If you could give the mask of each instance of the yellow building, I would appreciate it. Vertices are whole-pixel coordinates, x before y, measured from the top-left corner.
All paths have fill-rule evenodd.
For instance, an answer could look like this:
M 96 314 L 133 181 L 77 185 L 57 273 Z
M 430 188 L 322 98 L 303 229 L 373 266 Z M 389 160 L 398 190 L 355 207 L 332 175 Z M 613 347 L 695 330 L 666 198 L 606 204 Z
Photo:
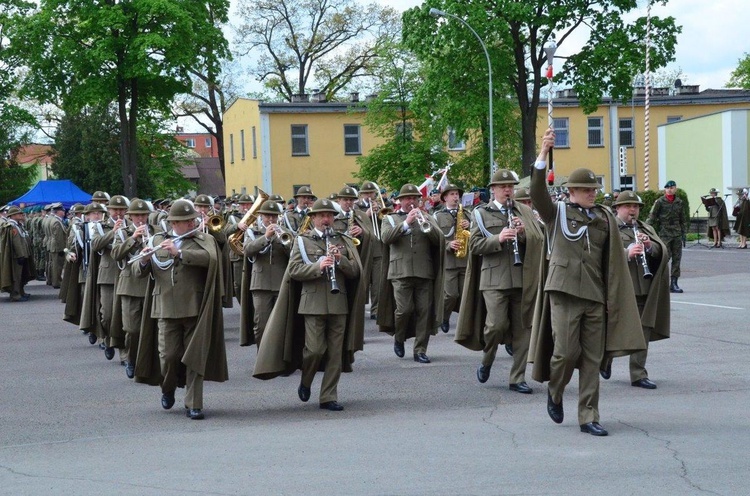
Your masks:
M 360 169 L 355 159 L 381 143 L 380 139 L 369 133 L 363 123 L 365 111 L 358 103 L 355 94 L 350 102 L 326 102 L 318 95 L 313 95 L 312 101 L 302 101 L 290 103 L 266 103 L 259 100 L 240 98 L 231 103 L 224 115 L 224 143 L 227 195 L 246 192 L 253 195 L 258 187 L 269 193 L 278 193 L 288 200 L 301 185 L 309 185 L 315 194 L 322 197 L 338 191 L 347 183 L 358 183 L 353 174 Z
M 566 176 L 579 167 L 586 167 L 594 171 L 604 186 L 605 191 L 632 189 L 645 190 L 645 151 L 644 110 L 645 90 L 636 90 L 634 101 L 623 104 L 606 98 L 596 111 L 588 115 L 584 114 L 573 90 L 561 90 L 553 100 L 556 137 L 556 146 L 554 157 L 556 177 Z M 672 89 L 664 88 L 653 88 L 650 99 L 649 120 L 649 180 L 648 189 L 660 190 L 668 179 L 674 179 L 680 185 L 682 177 L 670 166 L 671 177 L 661 177 L 660 170 L 665 172 L 667 164 L 660 164 L 659 155 L 658 126 L 669 123 L 731 109 L 750 107 L 750 92 L 743 90 L 706 90 L 699 92 L 698 86 L 683 85 Z M 547 127 L 547 101 L 542 101 L 538 116 L 538 131 Z M 621 164 L 625 167 L 625 174 L 620 173 Z M 624 159 L 624 165 L 621 159 L 621 146 Z

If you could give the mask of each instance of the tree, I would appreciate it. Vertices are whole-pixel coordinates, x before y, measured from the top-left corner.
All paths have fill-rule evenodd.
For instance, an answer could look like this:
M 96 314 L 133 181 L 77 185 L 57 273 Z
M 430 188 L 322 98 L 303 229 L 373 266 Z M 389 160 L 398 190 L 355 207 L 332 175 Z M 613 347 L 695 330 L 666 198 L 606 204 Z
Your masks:
M 223 35 L 206 13 L 207 7 L 216 14 L 226 16 L 227 0 L 149 0 L 129 1 L 105 0 L 98 2 L 91 0 L 42 0 L 38 9 L 32 16 L 15 18 L 11 35 L 15 54 L 31 68 L 23 84 L 24 93 L 44 102 L 59 98 L 66 109 L 77 110 L 116 103 L 119 128 L 119 154 L 124 193 L 128 196 L 137 195 L 138 173 L 138 122 L 143 113 L 152 110 L 167 112 L 175 95 L 189 91 L 190 83 L 187 68 L 209 56 L 199 49 L 203 38 L 212 33 L 213 40 Z
M 405 44 L 423 60 L 429 59 L 433 65 L 440 65 L 435 74 L 449 77 L 455 74 L 451 69 L 475 52 L 473 48 L 477 42 L 470 31 L 453 20 L 438 21 L 429 15 L 429 9 L 433 7 L 458 15 L 468 22 L 486 42 L 492 60 L 503 61 L 493 66 L 493 80 L 510 88 L 510 93 L 501 96 L 513 98 L 518 108 L 521 124 L 522 165 L 525 174 L 529 173 L 536 155 L 537 134 L 536 129 L 541 87 L 546 84 L 542 71 L 547 61 L 543 48 L 547 41 L 555 39 L 559 48 L 576 32 L 589 29 L 589 38 L 579 52 L 569 57 L 554 79 L 573 85 L 585 111 L 593 111 L 606 93 L 621 100 L 630 98 L 632 77 L 643 68 L 645 55 L 641 41 L 645 36 L 645 17 L 628 24 L 623 18 L 637 7 L 635 0 L 483 0 L 468 2 L 457 0 L 427 0 L 422 6 L 406 11 L 403 18 Z M 652 17 L 652 43 L 650 55 L 652 69 L 663 66 L 673 57 L 677 34 L 680 30 L 671 17 L 665 18 Z M 475 84 L 484 74 L 477 69 L 464 73 L 462 86 Z M 462 101 L 468 106 L 471 102 L 467 98 Z
M 433 172 L 446 163 L 448 157 L 440 146 L 440 136 L 436 140 L 429 115 L 416 113 L 412 106 L 416 92 L 422 80 L 419 65 L 412 55 L 398 46 L 390 45 L 381 48 L 374 71 L 377 76 L 379 92 L 375 98 L 360 105 L 368 110 L 365 115 L 365 125 L 377 135 L 385 139 L 385 143 L 374 148 L 367 154 L 358 158 L 360 169 L 356 176 L 363 180 L 370 180 L 390 189 L 397 189 L 406 182 L 421 183 L 425 173 Z
M 86 108 L 79 112 L 68 112 L 62 117 L 55 136 L 52 170 L 57 177 L 70 179 L 87 191 L 102 190 L 113 192 L 124 191 L 117 152 L 119 145 L 119 127 L 116 111 L 112 105 L 92 108 Z M 166 120 L 150 115 L 140 119 L 137 137 L 138 147 L 137 151 L 141 172 L 138 176 L 138 185 L 139 196 L 146 198 L 158 196 L 179 196 L 191 189 L 192 185 L 179 171 L 184 162 L 184 147 L 156 123 Z
M 731 73 L 727 86 L 737 88 L 750 89 L 750 53 L 745 52 L 743 58 L 739 59 L 737 68 Z
M 30 113 L 17 104 L 15 96 L 15 88 L 17 84 L 17 76 L 19 68 L 18 61 L 11 55 L 8 31 L 12 19 L 20 15 L 25 15 L 32 8 L 33 4 L 17 0 L 6 0 L 0 4 L 0 206 L 18 197 L 28 190 L 35 175 L 34 168 L 20 166 L 15 158 L 16 153 L 22 145 L 30 141 L 30 129 L 36 125 L 35 119 Z
M 398 16 L 394 9 L 373 3 L 364 6 L 352 0 L 241 0 L 239 7 L 240 25 L 236 27 L 236 39 L 242 55 L 253 53 L 258 54 L 258 62 L 252 69 L 259 81 L 285 101 L 291 101 L 293 95 L 305 93 L 311 86 L 319 89 L 330 100 L 357 78 L 370 74 L 370 68 L 380 45 L 394 40 L 398 33 Z

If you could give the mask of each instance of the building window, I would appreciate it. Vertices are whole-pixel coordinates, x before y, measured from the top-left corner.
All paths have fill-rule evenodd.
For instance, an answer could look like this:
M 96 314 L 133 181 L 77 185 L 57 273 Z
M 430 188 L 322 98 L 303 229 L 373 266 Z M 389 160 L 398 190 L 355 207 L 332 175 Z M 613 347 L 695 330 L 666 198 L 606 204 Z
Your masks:
M 670 123 L 680 121 L 682 118 L 682 116 L 668 116 L 667 119 L 667 123 Z
M 588 125 L 588 147 L 600 147 L 604 146 L 603 133 L 603 117 L 587 117 Z
M 597 181 L 601 186 L 602 184 L 602 188 L 599 189 L 602 191 L 604 191 L 605 180 L 605 176 L 603 175 L 597 175 L 596 177 Z
M 465 141 L 458 139 L 456 134 L 455 129 L 449 127 L 447 131 L 448 145 L 448 150 L 466 150 Z
M 555 147 L 560 148 L 570 148 L 569 135 L 569 118 L 553 118 L 553 127 L 555 134 Z
M 210 137 L 206 138 L 205 139 L 205 148 L 211 148 L 212 146 L 212 138 Z
M 233 134 L 229 134 L 229 147 L 230 159 L 230 163 L 233 164 L 234 162 L 234 149 L 233 138 Z
M 240 149 L 241 155 L 241 160 L 244 161 L 245 159 L 245 138 L 244 129 L 240 131 L 240 145 L 241 151 Z
M 186 138 L 184 141 L 185 145 L 189 148 L 195 148 L 196 144 L 195 143 L 195 139 L 193 138 Z
M 403 123 L 398 123 L 395 127 L 395 131 L 396 137 L 401 139 L 404 141 L 411 141 L 413 138 L 412 133 L 413 127 L 411 122 L 407 122 Z
M 256 129 L 254 125 L 251 129 L 252 149 L 252 158 L 257 158 L 257 148 L 256 133 Z
M 360 125 L 344 125 L 344 135 L 345 155 L 361 155 L 361 146 Z
M 633 147 L 634 145 L 633 122 L 633 118 L 620 118 L 619 121 L 619 136 L 620 146 Z
M 635 175 L 627 175 L 625 176 L 620 176 L 620 191 L 635 191 Z
M 309 155 L 308 148 L 308 125 L 291 125 L 292 151 L 292 156 L 298 156 Z

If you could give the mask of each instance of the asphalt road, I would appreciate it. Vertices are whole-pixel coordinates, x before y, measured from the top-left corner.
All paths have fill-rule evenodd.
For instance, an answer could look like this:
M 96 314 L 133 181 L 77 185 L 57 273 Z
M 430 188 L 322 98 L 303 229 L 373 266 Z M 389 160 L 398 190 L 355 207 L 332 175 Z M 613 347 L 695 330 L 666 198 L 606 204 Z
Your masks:
M 546 386 L 530 381 L 534 395 L 515 394 L 506 389 L 510 359 L 501 350 L 488 383 L 481 385 L 474 378 L 480 355 L 453 344 L 453 331 L 432 338 L 428 352 L 434 363 L 422 366 L 410 360 L 411 342 L 407 343 L 407 359 L 394 356 L 390 337 L 376 333 L 373 321 L 367 321 L 365 352 L 358 353 L 354 373 L 342 375 L 338 398 L 347 410 L 336 413 L 318 410 L 319 377 L 313 385 L 313 399 L 304 405 L 296 396 L 299 374 L 264 382 L 251 378 L 255 349 L 238 347 L 238 308 L 225 312 L 230 381 L 221 384 L 205 383 L 205 421 L 192 421 L 184 417 L 179 390 L 175 409 L 161 410 L 159 389 L 129 382 L 116 357 L 111 363 L 71 325 L 61 321 L 62 307 L 51 288 L 33 282 L 27 290 L 34 296 L 29 303 L 9 303 L 5 294 L 0 300 L 0 369 L 2 373 L 0 417 L 0 494 L 134 494 L 389 495 L 591 494 L 747 494 L 750 481 L 747 451 L 750 444 L 749 329 L 750 250 L 711 250 L 694 245 L 684 251 L 681 284 L 686 293 L 672 296 L 672 339 L 652 344 L 647 367 L 659 389 L 651 391 L 630 387 L 626 358 L 616 359 L 612 378 L 601 385 L 601 421 L 611 434 L 602 439 L 580 433 L 576 419 L 577 377 L 566 391 L 566 421 L 556 426 L 545 413 Z

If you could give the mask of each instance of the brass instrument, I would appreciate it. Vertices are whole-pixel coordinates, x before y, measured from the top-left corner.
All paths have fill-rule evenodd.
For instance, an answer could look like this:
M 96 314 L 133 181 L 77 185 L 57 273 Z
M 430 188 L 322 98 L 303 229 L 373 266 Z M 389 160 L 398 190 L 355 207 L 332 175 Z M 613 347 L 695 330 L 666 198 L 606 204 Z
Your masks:
M 289 233 L 284 231 L 277 225 L 272 224 L 265 229 L 272 228 L 274 233 L 274 237 L 284 246 L 289 246 L 293 240 L 293 236 Z
M 462 226 L 464 219 L 464 211 L 463 206 L 459 204 L 456 216 L 455 233 L 454 240 L 460 243 L 459 248 L 455 250 L 455 256 L 458 258 L 466 258 L 468 251 L 468 244 L 470 236 L 469 230 L 463 228 Z
M 412 207 L 417 209 L 417 220 L 419 224 L 420 230 L 425 234 L 430 232 L 432 228 L 431 224 L 427 220 L 419 207 Z
M 353 226 L 354 226 L 354 211 L 350 209 L 349 213 L 347 229 L 345 233 L 350 239 L 353 245 L 356 247 L 360 245 L 361 241 L 357 238 L 350 234 Z
M 649 280 L 653 278 L 653 275 L 649 267 L 645 252 L 637 256 L 639 262 L 643 268 L 643 278 Z M 637 222 L 636 218 L 631 216 L 632 228 L 636 243 L 644 247 L 642 240 L 640 238 L 641 233 L 637 228 Z
M 256 221 L 257 217 L 256 212 L 268 199 L 269 195 L 262 190 L 258 188 L 258 196 L 256 200 L 240 221 L 240 223 L 244 223 L 247 227 Z M 228 237 L 227 241 L 232 251 L 240 256 L 244 256 L 243 248 L 244 240 L 244 230 L 239 229 Z
M 298 235 L 302 234 L 310 229 L 311 227 L 312 220 L 310 215 L 307 215 L 304 219 L 302 224 L 299 228 L 297 232 Z
M 335 262 L 334 265 L 329 267 L 327 271 L 329 279 L 331 284 L 330 294 L 336 294 L 340 293 L 340 289 L 337 283 L 335 272 Z M 326 256 L 334 257 L 333 249 L 337 247 L 330 244 L 330 238 L 336 234 L 331 228 L 326 228 L 323 236 L 324 236 L 326 244 Z
M 378 192 L 378 197 L 380 201 L 380 206 L 378 206 L 374 199 L 370 200 L 371 221 L 373 225 L 373 230 L 375 237 L 379 240 L 381 239 L 380 222 L 384 216 L 393 212 L 393 209 L 386 207 L 384 198 L 381 192 L 381 189 L 377 183 L 373 183 Z
M 206 222 L 207 229 L 212 233 L 217 233 L 223 230 L 225 226 L 226 222 L 222 215 L 214 214 L 209 216 Z
M 519 266 L 523 264 L 520 255 L 517 232 L 512 241 L 513 252 L 514 256 L 514 266 Z M 506 204 L 506 208 L 508 215 L 508 228 L 513 229 L 516 227 L 512 210 L 513 203 L 509 198 Z

